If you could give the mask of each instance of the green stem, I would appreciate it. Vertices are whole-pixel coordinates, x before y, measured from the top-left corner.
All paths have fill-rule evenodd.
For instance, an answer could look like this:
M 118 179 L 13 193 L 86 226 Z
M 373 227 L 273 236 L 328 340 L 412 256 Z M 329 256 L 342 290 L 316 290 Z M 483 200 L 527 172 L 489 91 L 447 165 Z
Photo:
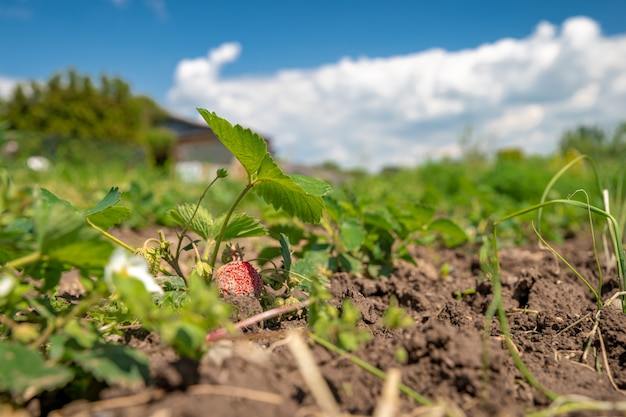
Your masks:
M 199 198 L 191 217 L 189 219 L 185 225 L 181 233 L 181 238 L 179 239 L 175 257 L 176 261 L 178 261 L 181 251 L 182 242 L 182 238 L 189 229 L 189 227 L 195 216 L 196 215 L 202 201 L 206 195 L 208 191 L 220 178 L 225 178 L 220 176 L 216 176 L 208 185 L 203 192 Z
M 41 253 L 38 251 L 6 263 L 4 267 L 15 269 L 30 263 L 36 262 L 42 258 Z
M 529 384 L 551 400 L 557 399 L 559 395 L 544 387 L 535 377 L 526 366 L 519 354 L 511 338 L 510 331 L 502 299 L 502 288 L 500 278 L 500 267 L 498 259 L 498 249 L 496 233 L 497 220 L 493 225 L 493 250 L 496 261 L 496 268 L 491 279 L 492 285 L 493 300 L 488 308 L 485 323 L 487 325 L 487 318 L 497 315 L 500 324 L 501 332 L 510 355 L 519 371 Z
M 89 225 L 99 232 L 104 236 L 118 245 L 123 247 L 133 253 L 135 253 L 136 249 L 127 244 L 94 224 L 88 219 L 86 219 Z
M 387 374 L 378 368 L 351 354 L 318 336 L 313 333 L 309 333 L 308 336 L 315 342 L 327 349 L 347 358 L 355 364 L 370 373 L 384 380 L 387 380 Z M 431 406 L 432 402 L 419 394 L 406 385 L 401 383 L 398 387 L 400 391 L 424 406 Z
M 215 241 L 215 245 L 211 257 L 209 264 L 213 272 L 215 265 L 219 251 L 219 249 L 226 231 L 230 220 L 236 208 L 241 201 L 245 196 L 256 184 L 256 182 L 249 182 L 246 186 L 238 196 L 229 210 L 223 222 L 219 235 Z

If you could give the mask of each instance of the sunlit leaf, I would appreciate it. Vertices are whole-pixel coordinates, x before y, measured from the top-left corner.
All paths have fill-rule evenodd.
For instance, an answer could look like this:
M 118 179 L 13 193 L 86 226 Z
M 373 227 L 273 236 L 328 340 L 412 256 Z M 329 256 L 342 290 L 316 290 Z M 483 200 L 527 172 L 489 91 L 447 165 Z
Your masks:
M 267 231 L 263 225 L 255 218 L 245 213 L 237 213 L 231 217 L 228 225 L 223 240 L 229 240 L 238 238 L 249 237 L 263 236 L 267 234 Z M 215 229 L 220 229 L 223 223 L 224 217 L 221 217 L 216 223 Z
M 267 153 L 267 144 L 264 139 L 254 132 L 239 125 L 232 126 L 229 122 L 213 113 L 206 110 L 198 108 L 197 110 L 207 123 L 213 132 L 224 145 L 240 162 L 246 171 L 249 177 L 253 176 L 258 170 Z

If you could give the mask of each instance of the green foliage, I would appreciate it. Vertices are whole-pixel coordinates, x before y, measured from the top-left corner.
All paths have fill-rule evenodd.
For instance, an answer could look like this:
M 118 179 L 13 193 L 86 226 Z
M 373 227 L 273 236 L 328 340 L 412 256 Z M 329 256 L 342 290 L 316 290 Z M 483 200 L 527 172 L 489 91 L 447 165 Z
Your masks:
M 67 384 L 74 376 L 71 370 L 65 367 L 47 363 L 38 351 L 21 344 L 0 341 L 0 361 L 3 365 L 3 370 L 0 374 L 0 391 L 8 392 L 22 401 L 26 401 L 44 391 L 61 387 Z
M 364 197 L 360 199 L 350 193 L 337 190 L 325 197 L 327 215 L 322 224 L 328 239 L 324 244 L 315 237 L 305 249 L 326 251 L 330 260 L 327 267 L 332 271 L 341 270 L 374 277 L 387 276 L 392 272 L 393 264 L 399 259 L 413 261 L 408 251 L 408 245 L 416 243 L 423 244 L 439 239 L 447 246 L 457 246 L 467 241 L 468 237 L 463 229 L 450 219 L 436 217 L 433 209 L 405 200 L 391 200 L 384 202 L 374 201 Z
M 166 165 L 166 163 L 170 161 L 173 156 L 174 145 L 176 140 L 174 133 L 167 129 L 163 128 L 150 128 L 140 133 L 139 142 L 145 144 L 149 150 L 152 161 L 155 165 L 161 167 Z
M 155 102 L 146 97 L 132 95 L 128 84 L 119 78 L 113 78 L 103 75 L 100 80 L 100 85 L 96 87 L 90 77 L 78 74 L 74 69 L 53 75 L 46 83 L 32 82 L 25 86 L 20 84 L 15 89 L 12 95 L 0 109 L 0 117 L 9 121 L 11 129 L 38 133 L 65 138 L 74 138 L 89 139 L 96 138 L 121 141 L 137 140 L 139 132 L 152 125 L 166 114 Z
M 349 300 L 344 300 L 339 308 L 334 307 L 327 302 L 332 298 L 326 289 L 317 283 L 313 287 L 312 297 L 314 297 L 315 301 L 310 308 L 308 316 L 309 324 L 317 336 L 348 351 L 355 350 L 363 343 L 367 342 L 371 338 L 371 334 L 367 331 L 356 327 L 357 323 L 361 316 L 359 309 L 351 304 Z
M 388 307 L 385 311 L 383 317 L 383 325 L 390 329 L 395 329 L 409 327 L 414 323 L 412 318 L 408 315 L 404 309 L 398 306 L 398 302 L 396 296 L 392 296 L 390 303 Z
M 222 143 L 229 149 L 242 165 L 247 173 L 249 186 L 269 204 L 273 206 L 276 210 L 283 209 L 291 216 L 295 216 L 306 222 L 315 223 L 319 222 L 324 208 L 322 196 L 329 191 L 330 185 L 322 181 L 298 175 L 287 176 L 277 165 L 267 150 L 267 144 L 263 138 L 249 130 L 237 125 L 233 127 L 229 122 L 204 109 L 197 109 Z

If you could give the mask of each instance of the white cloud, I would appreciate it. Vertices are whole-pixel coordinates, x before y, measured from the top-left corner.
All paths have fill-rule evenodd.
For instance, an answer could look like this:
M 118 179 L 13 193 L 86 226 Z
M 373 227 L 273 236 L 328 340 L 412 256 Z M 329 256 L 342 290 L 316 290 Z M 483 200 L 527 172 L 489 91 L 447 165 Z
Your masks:
M 207 56 L 181 60 L 176 69 L 173 85 L 168 94 L 169 105 L 175 112 L 192 115 L 194 107 L 204 107 L 230 120 L 250 127 L 271 137 L 279 154 L 297 163 L 317 163 L 331 159 L 346 166 L 365 166 L 374 170 L 391 164 L 412 165 L 430 157 L 459 154 L 458 139 L 465 125 L 471 124 L 478 135 L 495 137 L 497 147 L 518 146 L 529 152 L 549 152 L 554 150 L 560 132 L 585 121 L 607 125 L 619 122 L 625 116 L 616 109 L 626 108 L 626 35 L 603 36 L 597 22 L 585 17 L 575 17 L 565 21 L 560 28 L 547 22 L 540 22 L 530 36 L 520 39 L 503 39 L 474 48 L 453 52 L 440 49 L 433 49 L 406 55 L 381 58 L 348 58 L 313 69 L 285 69 L 268 76 L 221 77 L 220 71 L 223 66 L 238 59 L 243 49 L 238 43 L 227 43 L 209 51 Z
M 0 99 L 4 99 L 9 98 L 17 84 L 23 80 L 19 80 L 12 78 L 5 77 L 0 74 Z

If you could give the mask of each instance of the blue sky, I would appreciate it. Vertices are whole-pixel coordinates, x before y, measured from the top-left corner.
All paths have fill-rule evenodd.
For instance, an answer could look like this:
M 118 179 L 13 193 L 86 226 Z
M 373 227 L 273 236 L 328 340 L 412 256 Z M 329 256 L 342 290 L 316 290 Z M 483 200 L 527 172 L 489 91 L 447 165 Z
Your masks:
M 615 106 L 626 108 L 626 71 L 626 1 L 385 1 L 286 1 L 61 0 L 0 0 L 0 94 L 6 94 L 15 83 L 27 79 L 45 80 L 56 71 L 72 67 L 83 73 L 118 75 L 129 82 L 135 92 L 148 94 L 175 113 L 195 118 L 194 107 L 204 107 L 271 136 L 280 155 L 299 163 L 317 163 L 331 159 L 345 166 L 363 166 L 374 169 L 393 164 L 409 165 L 445 155 L 454 156 L 460 152 L 458 136 L 471 125 L 477 141 L 492 147 L 519 146 L 530 152 L 550 152 L 563 129 L 584 122 L 610 127 L 622 119 Z

